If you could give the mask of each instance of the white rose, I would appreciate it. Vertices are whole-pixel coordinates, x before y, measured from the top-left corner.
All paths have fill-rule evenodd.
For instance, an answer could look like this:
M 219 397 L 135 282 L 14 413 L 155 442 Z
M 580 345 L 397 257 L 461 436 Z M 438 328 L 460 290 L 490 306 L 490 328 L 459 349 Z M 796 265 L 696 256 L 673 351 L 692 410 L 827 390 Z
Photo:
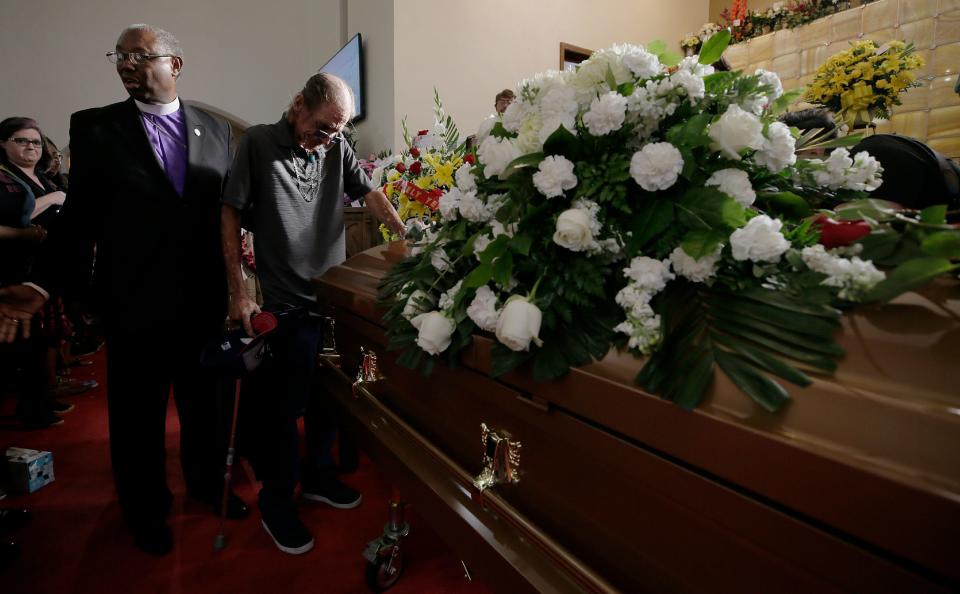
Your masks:
M 730 242 L 734 259 L 741 261 L 749 260 L 755 262 L 778 262 L 783 253 L 789 249 L 790 244 L 781 233 L 782 222 L 765 215 L 760 215 L 751 219 L 746 226 L 733 232 L 730 237 Z
M 768 128 L 766 137 L 761 148 L 754 156 L 754 162 L 774 173 L 778 173 L 787 167 L 796 163 L 796 141 L 788 126 L 781 122 L 773 122 Z
M 431 309 L 434 302 L 432 297 L 424 291 L 417 289 L 409 296 L 402 313 L 403 317 L 409 320 Z
M 684 162 L 680 151 L 669 142 L 649 143 L 634 154 L 631 160 L 630 173 L 633 178 L 644 190 L 651 191 L 664 190 L 669 188 L 675 184 L 683 168 Z
M 698 260 L 691 257 L 680 247 L 675 248 L 670 255 L 670 260 L 673 268 L 676 273 L 694 282 L 702 282 L 716 274 L 717 268 L 717 264 L 721 257 L 722 245 L 719 245 L 712 254 L 708 254 L 702 257 Z
M 475 297 L 467 308 L 467 314 L 476 325 L 483 330 L 493 333 L 496 329 L 499 316 L 499 312 L 496 307 L 497 299 L 496 294 L 486 285 L 477 289 Z
M 753 204 L 756 198 L 756 193 L 752 187 L 748 174 L 742 170 L 731 168 L 716 171 L 704 184 L 708 186 L 717 186 L 720 191 L 736 200 L 740 204 L 746 208 Z
M 503 344 L 514 351 L 528 351 L 532 340 L 538 346 L 543 345 L 538 336 L 542 319 L 542 312 L 524 297 L 520 296 L 512 296 L 505 304 L 498 319 L 495 331 L 497 339 Z
M 411 320 L 412 325 L 418 329 L 417 345 L 423 350 L 432 355 L 438 355 L 450 346 L 452 335 L 456 327 L 454 321 L 438 311 L 420 314 Z
M 627 99 L 615 91 L 610 91 L 594 99 L 591 103 L 589 111 L 584 114 L 582 118 L 584 124 L 593 136 L 601 136 L 620 129 L 624 122 L 627 105 Z
M 456 185 L 461 191 L 468 192 L 477 190 L 476 180 L 472 172 L 472 165 L 467 163 L 460 166 L 457 170 L 455 174 Z
M 636 284 L 638 290 L 655 293 L 663 289 L 668 281 L 674 279 L 675 275 L 670 272 L 670 261 L 665 259 L 661 261 L 644 256 L 640 256 L 632 259 L 628 268 L 623 269 L 624 275 Z
M 521 156 L 520 151 L 509 139 L 499 139 L 493 136 L 488 136 L 480 145 L 477 153 L 480 161 L 484 166 L 484 172 L 487 177 L 493 177 L 501 174 L 512 161 Z
M 721 152 L 730 159 L 741 160 L 740 152 L 746 149 L 759 149 L 763 146 L 764 138 L 762 133 L 763 125 L 759 118 L 753 114 L 743 110 L 739 105 L 731 104 L 721 118 L 709 126 L 708 135 L 713 141 L 712 148 Z
M 540 163 L 538 172 L 532 176 L 534 184 L 541 193 L 548 198 L 560 196 L 567 190 L 574 188 L 577 184 L 577 178 L 574 172 L 574 164 L 563 156 L 548 156 Z
M 573 251 L 587 251 L 593 246 L 594 238 L 591 229 L 591 216 L 589 212 L 578 208 L 573 208 L 562 212 L 558 218 L 553 241 L 559 245 Z

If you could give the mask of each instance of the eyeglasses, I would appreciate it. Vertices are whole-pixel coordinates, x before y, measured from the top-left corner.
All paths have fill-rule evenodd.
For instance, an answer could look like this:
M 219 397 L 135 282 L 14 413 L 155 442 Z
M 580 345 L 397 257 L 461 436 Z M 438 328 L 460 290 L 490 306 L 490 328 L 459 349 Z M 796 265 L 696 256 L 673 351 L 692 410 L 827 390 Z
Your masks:
M 332 145 L 334 145 L 340 142 L 341 138 L 340 133 L 335 133 L 331 134 L 320 129 L 316 129 L 313 133 L 314 137 L 318 139 L 321 142 L 327 142 Z
M 122 52 L 113 51 L 105 53 L 108 60 L 111 64 L 121 64 L 129 60 L 136 65 L 142 64 L 154 59 L 164 57 L 180 57 L 172 54 L 154 54 L 135 52 Z
M 31 139 L 19 137 L 10 139 L 19 146 L 24 147 L 29 145 L 38 148 L 42 147 L 42 140 L 38 139 Z

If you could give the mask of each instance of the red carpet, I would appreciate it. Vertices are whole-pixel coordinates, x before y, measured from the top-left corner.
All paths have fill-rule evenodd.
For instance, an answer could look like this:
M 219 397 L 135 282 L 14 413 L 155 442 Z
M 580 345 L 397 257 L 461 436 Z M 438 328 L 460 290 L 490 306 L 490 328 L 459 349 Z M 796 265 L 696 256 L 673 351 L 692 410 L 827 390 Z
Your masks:
M 296 592 L 327 594 L 369 592 L 364 580 L 365 560 L 360 556 L 366 542 L 379 535 L 385 523 L 389 488 L 370 461 L 362 456 L 360 469 L 343 480 L 362 491 L 365 501 L 355 510 L 337 510 L 321 504 L 301 504 L 301 517 L 314 534 L 317 546 L 308 553 L 297 557 L 281 553 L 261 527 L 257 511 L 247 520 L 227 521 L 227 548 L 217 553 L 211 548 L 219 522 L 206 506 L 183 499 L 184 488 L 178 461 L 178 426 L 172 400 L 169 406 L 167 444 L 169 482 L 176 497 L 169 520 L 174 535 L 175 551 L 159 559 L 138 551 L 121 521 L 111 479 L 106 423 L 104 352 L 95 356 L 96 365 L 73 371 L 75 377 L 96 377 L 102 387 L 63 400 L 77 404 L 63 425 L 39 431 L 0 430 L 0 444 L 52 451 L 56 481 L 30 495 L 9 495 L 0 506 L 29 507 L 35 516 L 30 525 L 13 535 L 22 547 L 22 556 L 13 566 L 0 570 L 0 592 L 7 594 L 154 593 L 177 594 Z M 391 592 L 399 594 L 460 593 L 487 593 L 485 586 L 466 580 L 459 560 L 414 513 L 408 514 L 413 529 L 405 544 L 405 572 Z M 235 472 L 237 492 L 249 503 L 255 502 L 256 485 L 245 463 Z M 12 404 L 7 397 L 1 403 L 3 411 L 12 411 Z

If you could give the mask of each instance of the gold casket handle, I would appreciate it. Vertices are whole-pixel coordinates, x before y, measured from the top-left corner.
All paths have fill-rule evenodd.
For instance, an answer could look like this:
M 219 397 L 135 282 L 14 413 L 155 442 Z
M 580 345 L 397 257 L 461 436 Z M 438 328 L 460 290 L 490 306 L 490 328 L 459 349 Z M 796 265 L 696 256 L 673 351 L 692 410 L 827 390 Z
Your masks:
M 373 350 L 361 347 L 361 352 L 360 363 L 355 380 L 353 384 L 353 390 L 354 396 L 357 396 L 357 389 L 364 386 L 386 379 L 379 369 L 376 354 Z
M 324 317 L 322 332 L 322 341 L 320 350 L 318 356 L 318 363 L 327 365 L 337 369 L 341 368 L 341 357 L 337 349 L 335 337 L 335 319 L 331 317 Z
M 520 442 L 513 439 L 510 434 L 504 431 L 495 431 L 490 429 L 486 423 L 481 423 L 481 437 L 483 448 L 483 469 L 479 475 L 474 478 L 473 484 L 481 494 L 486 490 L 500 484 L 515 484 L 520 482 L 520 452 L 523 446 Z

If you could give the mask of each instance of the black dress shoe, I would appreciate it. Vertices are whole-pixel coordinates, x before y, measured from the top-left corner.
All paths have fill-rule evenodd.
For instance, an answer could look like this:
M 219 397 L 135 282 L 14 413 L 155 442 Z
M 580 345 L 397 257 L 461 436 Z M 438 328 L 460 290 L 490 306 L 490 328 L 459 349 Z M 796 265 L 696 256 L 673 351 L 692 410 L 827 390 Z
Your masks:
M 20 551 L 19 545 L 12 540 L 5 539 L 0 541 L 0 568 L 11 565 L 19 555 Z
M 140 549 L 152 555 L 161 556 L 165 555 L 172 551 L 173 545 L 173 540 L 171 530 L 164 521 L 146 523 L 131 527 L 132 529 L 135 543 Z
M 22 527 L 28 523 L 32 517 L 31 512 L 27 509 L 4 508 L 0 510 L 0 532 L 8 532 L 16 530 Z

